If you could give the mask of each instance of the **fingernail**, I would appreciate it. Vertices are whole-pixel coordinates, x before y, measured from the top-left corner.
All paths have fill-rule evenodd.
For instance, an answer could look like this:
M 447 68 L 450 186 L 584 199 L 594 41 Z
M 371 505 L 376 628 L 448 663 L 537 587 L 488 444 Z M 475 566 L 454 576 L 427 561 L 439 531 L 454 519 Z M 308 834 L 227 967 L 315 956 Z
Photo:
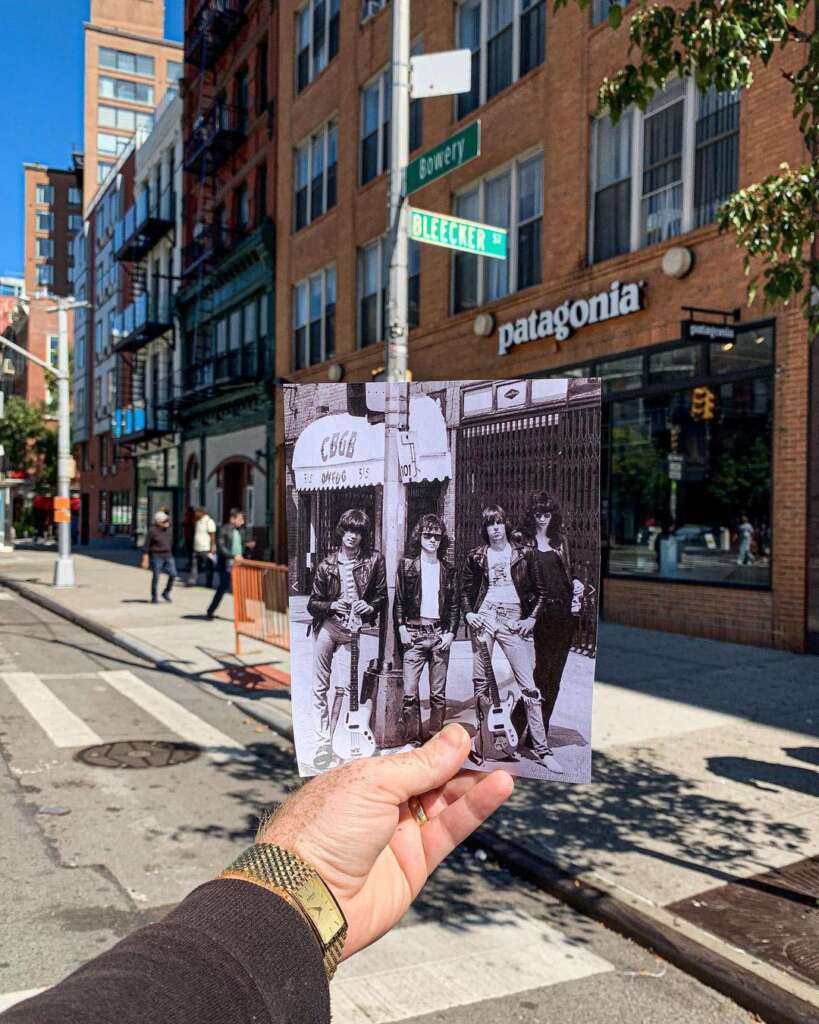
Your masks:
M 460 725 L 454 724 L 450 724 L 443 729 L 438 735 L 438 739 L 443 742 L 454 748 L 462 746 L 462 738 L 464 731 Z

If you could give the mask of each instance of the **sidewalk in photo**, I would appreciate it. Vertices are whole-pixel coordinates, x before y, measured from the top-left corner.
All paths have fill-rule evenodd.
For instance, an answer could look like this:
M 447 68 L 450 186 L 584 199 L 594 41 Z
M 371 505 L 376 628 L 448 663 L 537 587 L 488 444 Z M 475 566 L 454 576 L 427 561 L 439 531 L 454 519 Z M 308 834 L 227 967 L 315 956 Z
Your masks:
M 593 782 L 585 787 L 518 780 L 514 796 L 476 840 L 508 865 L 662 954 L 770 1021 L 819 1021 L 819 678 L 819 658 L 602 623 L 594 693 Z M 203 618 L 210 594 L 204 587 L 176 588 L 173 605 L 149 605 L 149 574 L 136 568 L 137 551 L 76 555 L 77 588 L 64 591 L 50 587 L 54 551 L 20 550 L 0 558 L 0 579 L 72 617 L 107 628 L 131 651 L 152 649 L 159 664 L 215 685 L 284 735 L 292 735 L 289 694 L 277 681 L 289 673 L 289 652 L 248 641 L 242 658 L 234 657 L 231 597 L 226 596 L 215 623 Z M 560 757 L 560 729 L 552 739 Z

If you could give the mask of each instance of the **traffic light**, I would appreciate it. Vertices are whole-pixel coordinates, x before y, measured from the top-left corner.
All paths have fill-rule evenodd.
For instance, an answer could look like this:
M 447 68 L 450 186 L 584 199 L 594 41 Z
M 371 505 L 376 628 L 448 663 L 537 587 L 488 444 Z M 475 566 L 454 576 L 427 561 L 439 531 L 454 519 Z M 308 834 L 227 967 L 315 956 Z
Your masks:
M 690 414 L 692 419 L 697 420 L 710 420 L 714 418 L 714 411 L 716 396 L 712 390 L 704 386 L 693 388 Z

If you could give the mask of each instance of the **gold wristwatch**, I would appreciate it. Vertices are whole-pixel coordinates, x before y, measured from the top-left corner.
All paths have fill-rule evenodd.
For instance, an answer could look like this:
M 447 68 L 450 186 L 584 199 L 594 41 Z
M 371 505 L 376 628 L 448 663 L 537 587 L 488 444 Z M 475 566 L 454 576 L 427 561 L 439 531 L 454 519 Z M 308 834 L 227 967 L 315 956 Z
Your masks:
M 217 877 L 238 879 L 253 883 L 277 894 L 292 906 L 309 924 L 320 945 L 328 981 L 332 979 L 341 957 L 347 933 L 347 922 L 340 907 L 329 889 L 315 870 L 292 853 L 272 844 L 260 843 L 249 847 Z

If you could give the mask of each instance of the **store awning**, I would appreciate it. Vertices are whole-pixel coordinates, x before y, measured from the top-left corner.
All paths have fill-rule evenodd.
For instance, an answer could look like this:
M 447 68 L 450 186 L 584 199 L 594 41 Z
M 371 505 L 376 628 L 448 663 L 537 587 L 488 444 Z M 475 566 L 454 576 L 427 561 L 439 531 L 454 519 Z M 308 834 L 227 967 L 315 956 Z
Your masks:
M 370 424 L 364 417 L 355 417 L 348 414 L 339 414 L 322 417 L 306 427 L 296 441 L 293 458 L 296 490 L 321 490 L 368 486 L 383 484 L 384 464 L 384 424 Z
M 446 424 L 438 403 L 430 396 L 422 395 L 410 397 L 409 434 L 407 440 L 414 445 L 413 455 L 415 464 L 413 473 L 408 479 L 406 472 L 402 470 L 402 475 L 407 482 L 443 480 L 452 477 L 451 456 L 449 448 Z M 406 464 L 402 457 L 402 466 Z

